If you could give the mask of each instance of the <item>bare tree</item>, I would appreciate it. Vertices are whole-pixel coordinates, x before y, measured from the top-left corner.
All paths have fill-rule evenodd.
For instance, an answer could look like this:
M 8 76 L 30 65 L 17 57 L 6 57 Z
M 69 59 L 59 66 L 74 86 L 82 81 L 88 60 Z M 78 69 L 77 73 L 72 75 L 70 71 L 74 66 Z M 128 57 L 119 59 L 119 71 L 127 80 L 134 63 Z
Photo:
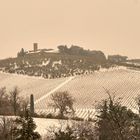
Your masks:
M 52 103 L 48 105 L 50 105 L 50 106 L 54 107 L 54 108 L 59 110 L 59 114 L 62 119 L 64 116 L 64 114 L 68 114 L 69 113 L 74 112 L 73 106 L 74 100 L 71 95 L 67 92 L 66 91 L 64 92 L 58 92 L 54 94 L 53 93 L 51 97 Z
M 1 89 L 0 87 L 0 108 L 2 106 L 4 98 L 5 98 L 6 94 L 6 87 L 2 87 Z
M 6 91 L 6 87 L 2 87 L 1 89 L 0 87 L 0 114 L 2 115 L 7 114 L 8 115 L 10 111 L 10 105 L 7 92 Z M 6 110 L 6 111 L 5 112 L 5 110 Z
M 92 122 L 86 121 L 82 121 L 80 122 L 76 122 L 75 125 L 74 123 L 72 127 L 75 128 L 75 132 L 74 132 L 77 137 L 77 140 L 98 140 L 98 139 L 95 129 L 95 124 Z
M 12 140 L 12 131 L 14 124 L 13 120 L 10 118 L 9 118 L 4 117 L 0 118 L 1 119 L 0 124 L 0 140 L 10 140 L 11 139 Z
M 20 115 L 24 115 L 27 110 L 28 110 L 29 106 L 29 99 L 27 98 L 20 98 Z
M 20 105 L 19 100 L 20 102 L 19 94 L 19 90 L 16 86 L 11 92 L 10 90 L 10 97 L 9 95 L 11 105 L 13 109 L 14 113 L 14 115 L 17 115 L 17 112 L 20 107 L 19 103 Z
M 1 89 L 0 87 L 0 99 L 5 95 L 6 91 L 6 87 L 2 87 Z

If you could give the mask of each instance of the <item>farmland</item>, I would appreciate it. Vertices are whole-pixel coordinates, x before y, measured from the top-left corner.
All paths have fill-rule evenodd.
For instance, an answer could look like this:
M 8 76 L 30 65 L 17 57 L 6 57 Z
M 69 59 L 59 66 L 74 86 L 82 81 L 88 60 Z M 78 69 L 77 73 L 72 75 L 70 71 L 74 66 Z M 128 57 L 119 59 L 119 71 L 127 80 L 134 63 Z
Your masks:
M 22 97 L 27 98 L 32 94 L 34 94 L 35 100 L 36 100 L 41 97 L 45 94 L 46 94 L 52 90 L 60 84 L 67 80 L 67 78 L 65 79 L 60 78 L 55 80 L 39 78 L 34 77 L 24 76 L 14 74 L 0 73 L 0 87 L 4 87 L 4 86 L 6 87 L 8 91 L 12 90 L 13 88 L 17 86 L 19 88 L 20 92 L 20 96 L 24 96 Z
M 35 107 L 36 111 L 41 112 L 49 112 L 55 111 L 47 106 L 50 101 L 50 95 L 55 92 L 58 91 L 68 91 L 75 99 L 74 107 L 76 111 L 76 115 L 83 118 L 87 118 L 88 116 L 93 117 L 94 115 L 94 105 L 101 101 L 102 100 L 107 98 L 108 96 L 105 89 L 109 90 L 111 94 L 117 96 L 115 97 L 121 98 L 122 104 L 132 109 L 137 109 L 133 107 L 135 107 L 135 103 L 134 99 L 139 93 L 140 95 L 140 72 L 135 71 L 126 69 L 111 69 L 113 70 L 108 70 L 104 71 L 96 72 L 92 74 L 73 77 L 67 78 L 51 79 L 35 78 L 27 76 L 21 76 L 13 74 L 10 74 L 0 73 L 0 87 L 6 86 L 8 90 L 11 90 L 14 86 L 18 86 L 20 90 L 20 95 L 24 97 L 28 97 L 30 94 L 34 94 L 35 100 Z

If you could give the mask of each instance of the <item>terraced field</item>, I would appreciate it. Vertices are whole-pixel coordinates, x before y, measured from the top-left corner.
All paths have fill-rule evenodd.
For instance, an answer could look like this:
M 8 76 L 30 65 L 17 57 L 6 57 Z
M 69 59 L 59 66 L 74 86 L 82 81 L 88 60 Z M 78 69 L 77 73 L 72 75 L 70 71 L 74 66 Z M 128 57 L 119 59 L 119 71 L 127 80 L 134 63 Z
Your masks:
M 15 75 L 5 74 L 1 73 L 0 76 L 0 87 L 3 86 L 9 87 L 7 88 L 10 89 L 14 86 L 18 86 L 21 90 L 21 96 L 27 96 L 31 94 L 34 94 L 36 100 L 35 103 L 35 107 L 36 111 L 41 112 L 51 112 L 55 111 L 47 106 L 50 101 L 50 95 L 55 92 L 58 91 L 67 91 L 75 98 L 75 102 L 74 107 L 76 111 L 76 115 L 83 118 L 91 117 L 91 119 L 94 115 L 94 106 L 97 100 L 97 102 L 99 102 L 103 99 L 107 98 L 108 96 L 105 90 L 105 89 L 110 90 L 110 94 L 111 93 L 117 97 L 121 97 L 122 99 L 122 104 L 125 105 L 130 108 L 134 109 L 135 103 L 134 99 L 139 93 L 140 95 L 140 72 L 135 71 L 126 69 L 118 69 L 106 71 L 99 72 L 95 72 L 95 73 L 91 75 L 79 76 L 74 77 L 51 80 L 26 77 Z
M 91 75 L 82 76 L 76 77 L 67 84 L 58 90 L 59 91 L 68 91 L 75 99 L 75 104 L 74 106 L 76 110 L 76 115 L 83 118 L 91 117 L 91 119 L 94 115 L 94 105 L 102 100 L 107 98 L 108 94 L 106 93 L 105 89 L 110 90 L 111 94 L 116 96 L 116 98 L 122 98 L 121 100 L 123 105 L 127 106 L 127 107 L 135 110 L 135 103 L 134 99 L 139 93 L 140 95 L 140 72 L 138 72 L 130 70 L 118 69 L 120 70 L 115 70 L 102 72 L 98 72 Z M 41 100 L 41 102 L 36 104 L 36 109 L 40 110 L 45 111 L 47 105 L 50 101 L 50 97 L 46 97 L 48 98 Z M 48 113 L 53 111 L 54 110 L 48 109 Z

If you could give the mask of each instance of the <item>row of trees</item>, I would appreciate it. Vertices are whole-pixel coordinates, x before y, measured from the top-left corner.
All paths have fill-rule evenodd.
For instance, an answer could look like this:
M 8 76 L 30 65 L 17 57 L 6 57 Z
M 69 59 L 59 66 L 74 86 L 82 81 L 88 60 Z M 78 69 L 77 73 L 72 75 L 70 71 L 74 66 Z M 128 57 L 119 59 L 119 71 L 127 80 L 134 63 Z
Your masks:
M 101 61 L 101 62 L 105 62 L 106 60 L 106 58 L 103 52 L 101 51 L 97 51 L 93 50 L 95 51 L 87 50 L 86 50 L 79 46 L 73 45 L 72 44 L 70 48 L 67 47 L 67 45 L 60 45 L 59 47 L 58 45 L 59 52 L 63 54 L 75 55 L 90 56 L 96 57 L 94 58 L 97 59 Z
M 29 101 L 28 99 L 24 99 L 23 97 L 21 98 L 19 94 L 20 93 L 20 89 L 19 91 L 18 87 L 14 87 L 13 90 L 9 91 L 10 92 L 7 92 L 6 87 L 2 87 L 1 89 L 0 87 L 0 115 L 14 115 L 16 116 L 22 114 L 29 106 Z M 31 112 L 34 112 L 33 97 L 33 95 L 31 95 L 30 108 L 31 106 Z
M 20 104 L 21 102 L 20 103 L 21 99 L 19 97 L 19 92 L 17 87 L 16 87 L 8 93 L 7 94 L 6 87 L 4 87 L 0 89 L 0 114 L 3 115 L 17 115 L 21 106 L 22 107 L 27 103 L 22 102 L 22 104 Z
M 36 125 L 32 117 L 35 115 L 34 112 L 34 98 L 32 94 L 30 97 L 30 103 L 29 100 L 21 98 L 19 94 L 20 92 L 18 88 L 19 87 L 16 87 L 12 90 L 9 92 L 7 92 L 6 87 L 4 87 L 0 89 L 0 115 L 2 115 L 0 119 L 0 140 L 39 140 L 41 137 L 39 133 L 35 131 L 36 127 Z M 8 117 L 12 115 L 14 117 Z M 5 117 L 2 117 L 3 116 Z

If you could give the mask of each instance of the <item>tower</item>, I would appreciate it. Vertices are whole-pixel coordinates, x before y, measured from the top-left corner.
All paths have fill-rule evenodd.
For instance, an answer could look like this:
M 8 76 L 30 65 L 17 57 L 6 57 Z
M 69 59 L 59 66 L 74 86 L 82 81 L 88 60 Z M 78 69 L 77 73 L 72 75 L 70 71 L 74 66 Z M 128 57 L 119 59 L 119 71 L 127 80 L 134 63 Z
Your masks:
M 34 43 L 33 45 L 33 49 L 35 53 L 38 49 L 38 43 Z

